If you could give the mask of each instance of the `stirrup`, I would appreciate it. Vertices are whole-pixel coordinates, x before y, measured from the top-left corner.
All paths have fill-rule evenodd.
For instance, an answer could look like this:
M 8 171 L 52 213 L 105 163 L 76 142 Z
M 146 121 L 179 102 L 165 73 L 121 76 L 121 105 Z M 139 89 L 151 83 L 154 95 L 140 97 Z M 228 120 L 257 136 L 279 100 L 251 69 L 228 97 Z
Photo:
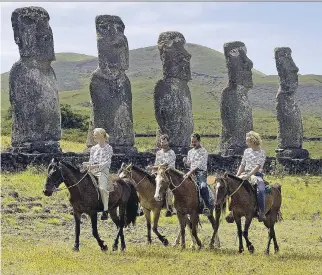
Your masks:
M 205 207 L 203 209 L 203 213 L 205 216 L 209 216 L 210 215 L 210 211 L 209 208 Z

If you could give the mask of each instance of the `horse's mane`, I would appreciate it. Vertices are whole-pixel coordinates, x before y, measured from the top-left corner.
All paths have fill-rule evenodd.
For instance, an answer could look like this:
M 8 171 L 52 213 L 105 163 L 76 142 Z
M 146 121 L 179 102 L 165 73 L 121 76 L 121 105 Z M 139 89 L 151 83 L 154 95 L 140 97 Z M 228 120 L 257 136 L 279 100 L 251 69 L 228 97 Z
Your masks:
M 234 175 L 227 173 L 227 175 L 228 177 L 238 181 L 240 183 L 244 182 L 243 183 L 243 186 L 248 193 L 251 194 L 253 193 L 254 189 L 254 188 L 251 183 L 247 180 L 244 181 L 240 178 Z
M 64 161 L 60 161 L 62 164 L 71 170 L 76 173 L 80 173 L 82 174 L 79 169 L 74 166 L 73 165 L 69 163 Z
M 137 166 L 132 164 L 132 169 L 135 171 L 144 173 L 147 178 L 148 178 L 151 183 L 155 184 L 155 178 L 151 175 L 145 170 Z
M 168 170 L 170 170 L 179 176 L 183 176 L 185 174 L 183 172 L 172 167 L 169 167 Z

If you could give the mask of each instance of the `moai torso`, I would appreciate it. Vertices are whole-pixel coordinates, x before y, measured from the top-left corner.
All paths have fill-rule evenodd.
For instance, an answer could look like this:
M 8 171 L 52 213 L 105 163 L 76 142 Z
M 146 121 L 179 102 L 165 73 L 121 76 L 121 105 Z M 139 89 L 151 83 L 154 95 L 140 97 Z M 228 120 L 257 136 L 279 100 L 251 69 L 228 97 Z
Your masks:
M 163 67 L 163 79 L 158 81 L 155 88 L 154 97 L 154 103 L 156 119 L 161 130 L 162 134 L 167 134 L 170 138 L 170 146 L 177 152 L 182 152 L 181 147 L 186 151 L 190 144 L 190 136 L 193 131 L 192 104 L 190 91 L 187 84 L 190 79 L 191 81 L 190 62 L 191 55 L 184 49 L 185 39 L 181 33 L 175 32 L 166 32 L 160 34 L 158 41 L 158 46 Z
M 242 155 L 244 150 L 247 148 L 245 141 L 246 137 L 246 133 L 253 129 L 252 110 L 250 102 L 248 98 L 248 91 L 253 87 L 252 76 L 252 69 L 253 65 L 251 60 L 247 56 L 247 52 L 245 44 L 237 41 L 224 44 L 224 50 L 228 72 L 229 81 L 227 86 L 222 90 L 220 107 L 221 111 L 222 127 L 222 132 L 219 151 L 220 149 L 221 155 Z
M 9 81 L 9 95 L 13 113 L 12 146 L 24 146 L 25 143 L 52 142 L 57 144 L 61 137 L 61 121 L 58 94 L 58 89 L 56 77 L 53 69 L 50 64 L 55 58 L 52 31 L 49 24 L 49 15 L 44 9 L 36 7 L 18 8 L 12 13 L 12 24 L 14 32 L 15 42 L 19 46 L 20 60 L 14 64 L 10 72 Z

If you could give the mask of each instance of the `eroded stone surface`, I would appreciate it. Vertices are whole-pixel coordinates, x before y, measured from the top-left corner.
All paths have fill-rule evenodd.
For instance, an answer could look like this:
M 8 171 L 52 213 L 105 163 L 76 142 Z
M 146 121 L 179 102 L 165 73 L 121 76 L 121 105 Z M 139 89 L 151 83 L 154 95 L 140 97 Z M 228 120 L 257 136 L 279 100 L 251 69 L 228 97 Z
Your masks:
M 61 137 L 61 119 L 58 95 L 58 87 L 56 77 L 53 69 L 50 64 L 55 58 L 53 38 L 52 30 L 49 24 L 50 17 L 45 9 L 38 7 L 17 8 L 12 14 L 11 18 L 15 41 L 19 48 L 20 60 L 14 64 L 10 72 L 9 79 L 9 94 L 13 117 L 12 136 L 12 145 L 14 151 L 25 152 L 60 152 L 59 141 Z
M 92 128 L 104 128 L 110 136 L 110 143 L 116 151 L 124 151 L 133 150 L 134 140 L 131 85 L 129 80 L 125 73 L 129 65 L 129 51 L 127 38 L 124 34 L 125 27 L 122 21 L 118 16 L 104 15 L 96 16 L 96 24 L 99 66 L 92 74 L 90 82 L 90 91 L 93 108 L 93 123 Z M 91 146 L 93 141 L 88 139 L 88 146 Z
M 222 125 L 222 132 L 219 150 L 221 154 L 225 156 L 232 155 L 242 155 L 247 146 L 245 141 L 246 137 L 246 133 L 253 129 L 252 110 L 251 104 L 248 98 L 248 91 L 253 87 L 252 74 L 253 63 L 247 56 L 247 50 L 244 43 L 237 41 L 224 44 L 224 51 L 228 73 L 229 80 L 227 85 L 223 90 L 221 94 L 221 104 L 220 102 Z
M 162 134 L 168 134 L 170 141 L 170 147 L 177 152 L 185 152 L 190 144 L 190 136 L 193 131 L 192 104 L 190 91 L 187 82 L 191 80 L 190 61 L 191 55 L 184 49 L 185 40 L 184 36 L 178 32 L 165 32 L 160 34 L 158 41 L 158 47 L 160 52 L 160 56 L 163 66 L 163 79 L 158 81 L 155 87 L 154 96 L 154 103 L 156 119 L 160 128 Z
M 295 96 L 298 86 L 298 69 L 293 60 L 291 54 L 292 52 L 290 48 L 286 47 L 280 47 L 275 49 L 275 56 L 276 66 L 280 80 L 280 84 L 276 98 L 277 102 L 276 105 L 278 125 L 278 142 L 277 157 L 304 158 L 309 158 L 308 150 L 302 149 L 303 139 L 303 127 L 301 113 L 299 108 L 295 100 Z

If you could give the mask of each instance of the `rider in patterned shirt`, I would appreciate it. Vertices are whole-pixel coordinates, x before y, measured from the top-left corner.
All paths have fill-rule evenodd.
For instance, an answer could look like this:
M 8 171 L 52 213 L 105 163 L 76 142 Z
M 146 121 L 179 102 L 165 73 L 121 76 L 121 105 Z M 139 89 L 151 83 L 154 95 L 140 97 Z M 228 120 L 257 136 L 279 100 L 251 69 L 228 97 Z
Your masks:
M 257 184 L 257 198 L 259 210 L 259 214 L 258 219 L 260 222 L 266 219 L 265 214 L 265 185 L 262 173 L 266 158 L 265 150 L 261 149 L 261 139 L 259 134 L 253 131 L 251 131 L 246 134 L 246 143 L 248 147 L 245 151 L 242 159 L 241 164 L 236 175 L 237 176 L 244 180 L 249 180 L 253 184 Z M 227 221 L 232 222 L 233 218 L 232 211 L 226 218 Z
M 168 135 L 165 134 L 160 136 L 160 142 L 161 148 L 158 152 L 157 150 L 154 166 L 156 166 L 164 164 L 168 164 L 169 167 L 175 168 L 175 164 L 176 158 L 175 152 L 171 149 L 169 147 L 169 139 Z M 173 206 L 173 195 L 170 189 L 168 187 L 166 194 L 166 201 L 167 211 L 165 215 L 167 217 L 168 217 L 172 216 L 174 207 Z M 153 168 L 152 173 L 153 173 L 157 172 Z
M 109 192 L 113 191 L 113 185 L 109 181 L 109 170 L 111 165 L 111 161 L 113 154 L 113 149 L 108 143 L 109 136 L 103 128 L 95 128 L 93 132 L 94 139 L 97 144 L 91 148 L 90 153 L 90 157 L 89 162 L 84 162 L 83 167 L 90 173 L 97 177 L 98 177 L 98 181 L 99 189 L 104 207 L 103 213 L 101 217 L 102 220 L 108 220 L 108 210 Z
M 211 208 L 209 200 L 209 192 L 207 184 L 207 171 L 208 153 L 205 148 L 201 146 L 200 141 L 200 135 L 196 133 L 191 135 L 191 144 L 193 147 L 188 153 L 188 157 L 183 159 L 186 167 L 190 167 L 190 171 L 184 175 L 185 179 L 193 174 L 195 174 L 198 185 L 200 189 L 200 193 L 205 205 L 203 212 L 206 216 L 210 214 L 210 208 Z

